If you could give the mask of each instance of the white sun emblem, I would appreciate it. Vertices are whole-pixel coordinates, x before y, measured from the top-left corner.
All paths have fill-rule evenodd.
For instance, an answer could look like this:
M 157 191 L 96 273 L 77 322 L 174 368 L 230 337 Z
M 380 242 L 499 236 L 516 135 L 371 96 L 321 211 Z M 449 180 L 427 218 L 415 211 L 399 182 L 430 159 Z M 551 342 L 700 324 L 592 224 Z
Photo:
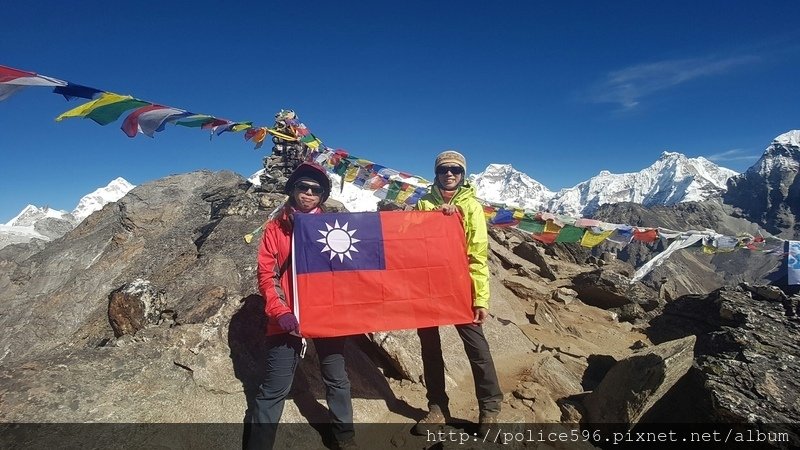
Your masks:
M 316 241 L 326 245 L 320 252 L 330 252 L 330 261 L 337 255 L 342 263 L 345 256 L 352 261 L 351 251 L 358 252 L 354 244 L 361 241 L 352 237 L 357 230 L 355 229 L 348 231 L 348 222 L 340 226 L 337 219 L 333 227 L 326 222 L 327 231 L 318 230 L 324 237 Z

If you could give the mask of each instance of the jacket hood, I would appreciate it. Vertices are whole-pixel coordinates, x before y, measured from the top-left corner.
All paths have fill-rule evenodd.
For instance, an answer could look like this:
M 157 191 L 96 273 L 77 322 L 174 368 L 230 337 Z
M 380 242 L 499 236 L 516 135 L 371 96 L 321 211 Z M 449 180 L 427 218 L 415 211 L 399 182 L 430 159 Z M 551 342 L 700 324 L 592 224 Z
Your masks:
M 458 187 L 453 197 L 453 201 L 457 198 L 464 196 L 476 197 L 476 192 L 475 187 L 468 182 L 469 181 L 464 180 L 462 185 Z M 441 200 L 443 200 L 443 197 L 441 193 L 441 189 L 436 183 L 433 187 L 432 192 L 436 196 Z
M 289 177 L 284 187 L 284 193 L 291 196 L 293 187 L 297 180 L 304 177 L 310 178 L 316 181 L 323 189 L 320 203 L 324 203 L 329 197 L 331 189 L 331 183 L 325 170 L 318 164 L 311 162 L 303 162 L 295 169 Z

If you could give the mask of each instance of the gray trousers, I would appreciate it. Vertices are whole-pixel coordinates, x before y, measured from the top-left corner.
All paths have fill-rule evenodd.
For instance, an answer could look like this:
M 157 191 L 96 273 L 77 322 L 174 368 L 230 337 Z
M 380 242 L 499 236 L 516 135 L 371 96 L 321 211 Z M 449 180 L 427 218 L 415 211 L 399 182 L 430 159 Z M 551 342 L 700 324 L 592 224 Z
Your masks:
M 488 343 L 480 325 L 473 324 L 455 325 L 462 340 L 470 365 L 474 381 L 476 396 L 481 413 L 499 413 L 503 397 Z M 428 406 L 437 405 L 444 411 L 449 412 L 449 399 L 445 391 L 445 383 L 444 364 L 439 331 L 438 327 L 417 329 L 421 344 L 424 375 L 424 380 L 427 390 Z
M 269 336 L 266 366 L 266 375 L 255 398 L 254 409 L 250 419 L 250 435 L 247 441 L 247 447 L 251 449 L 271 449 L 274 444 L 277 427 L 283 411 L 285 400 L 291 388 L 301 349 L 301 338 L 287 334 Z M 345 338 L 319 338 L 313 340 L 318 357 L 323 381 L 326 387 L 326 399 L 334 438 L 341 443 L 354 437 L 353 412 L 350 391 L 350 384 L 345 368 L 344 352 Z

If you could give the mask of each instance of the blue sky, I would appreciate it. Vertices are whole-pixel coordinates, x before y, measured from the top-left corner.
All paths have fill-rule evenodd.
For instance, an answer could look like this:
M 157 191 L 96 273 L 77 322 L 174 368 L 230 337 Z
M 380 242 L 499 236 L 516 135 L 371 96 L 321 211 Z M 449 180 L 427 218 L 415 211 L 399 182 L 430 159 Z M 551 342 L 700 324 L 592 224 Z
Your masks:
M 162 104 L 231 119 L 271 126 L 275 112 L 291 108 L 324 143 L 378 163 L 431 178 L 433 156 L 450 147 L 466 154 L 470 173 L 481 171 L 490 163 L 509 163 L 554 190 L 575 185 L 604 169 L 617 173 L 642 170 L 667 150 L 715 159 L 718 164 L 741 172 L 754 163 L 775 136 L 800 126 L 798 75 L 800 71 L 800 30 L 795 25 L 800 3 L 791 1 L 564 2 L 237 2 L 60 2 L 45 0 L 5 9 L 0 35 L 0 64 Z M 136 185 L 171 174 L 201 169 L 229 169 L 248 177 L 259 168 L 270 147 L 254 150 L 241 134 L 224 134 L 210 141 L 206 131 L 170 126 L 153 139 L 140 135 L 131 140 L 120 131 L 121 119 L 103 128 L 90 120 L 70 119 L 56 124 L 54 117 L 80 103 L 67 101 L 45 88 L 30 88 L 0 103 L 0 223 L 6 222 L 28 203 L 71 211 L 80 197 L 120 175 Z

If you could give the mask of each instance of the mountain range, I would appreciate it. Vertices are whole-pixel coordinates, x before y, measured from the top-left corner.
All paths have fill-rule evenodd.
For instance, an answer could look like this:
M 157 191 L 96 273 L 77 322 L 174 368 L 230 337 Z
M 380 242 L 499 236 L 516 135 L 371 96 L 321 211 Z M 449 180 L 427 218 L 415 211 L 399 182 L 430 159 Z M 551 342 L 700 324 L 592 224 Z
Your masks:
M 701 201 L 725 191 L 727 180 L 738 172 L 716 165 L 703 157 L 691 158 L 677 152 L 664 152 L 654 164 L 638 172 L 617 174 L 604 170 L 597 175 L 572 187 L 553 192 L 537 181 L 505 164 L 490 164 L 483 173 L 469 176 L 476 186 L 480 197 L 489 202 L 516 206 L 535 211 L 542 210 L 570 215 L 591 216 L 601 204 L 632 202 L 646 206 L 667 205 L 689 201 Z
M 800 234 L 795 218 L 800 216 L 800 178 L 796 177 L 800 163 L 800 130 L 792 130 L 775 138 L 755 165 L 742 174 L 717 165 L 702 157 L 690 158 L 678 152 L 665 152 L 651 165 L 638 172 L 615 174 L 604 169 L 590 179 L 556 192 L 508 164 L 490 164 L 481 173 L 469 175 L 469 179 L 476 187 L 479 197 L 484 201 L 527 209 L 581 216 L 592 216 L 601 205 L 629 202 L 646 206 L 665 206 L 720 197 L 736 208 L 738 215 L 760 224 L 775 235 L 789 237 Z M 62 235 L 109 202 L 116 201 L 134 187 L 123 178 L 116 178 L 106 186 L 84 196 L 72 212 L 67 212 L 29 205 L 5 225 L 0 225 L 0 248 L 13 243 L 27 242 L 33 239 L 47 241 Z M 338 175 L 331 175 L 333 187 L 331 197 L 342 203 L 351 211 L 375 211 L 379 198 L 346 182 L 343 188 Z M 250 182 L 258 186 L 261 170 L 249 177 Z
M 124 178 L 118 177 L 105 186 L 97 189 L 81 198 L 74 209 L 70 212 L 52 209 L 47 206 L 40 207 L 30 204 L 5 224 L 0 224 L 0 249 L 11 244 L 29 242 L 35 239 L 43 241 L 49 241 L 61 236 L 76 226 L 95 211 L 99 210 L 108 203 L 117 201 L 135 187 Z

